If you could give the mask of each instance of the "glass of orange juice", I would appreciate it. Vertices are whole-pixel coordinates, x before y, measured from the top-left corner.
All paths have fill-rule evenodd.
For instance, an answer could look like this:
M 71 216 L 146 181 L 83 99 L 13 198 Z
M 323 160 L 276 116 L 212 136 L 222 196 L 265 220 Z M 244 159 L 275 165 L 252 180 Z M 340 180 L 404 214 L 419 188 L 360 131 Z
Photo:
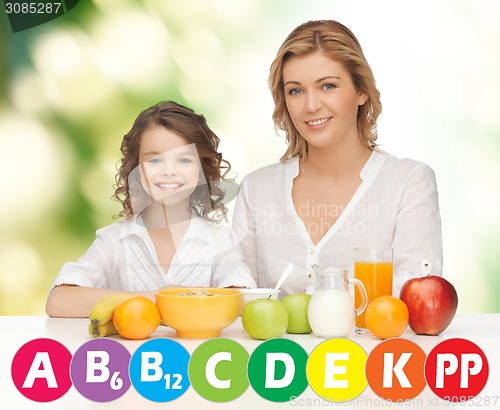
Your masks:
M 393 269 L 393 250 L 390 248 L 354 248 L 354 277 L 361 281 L 365 287 L 368 299 L 368 304 L 378 297 L 383 296 L 392 295 Z M 360 334 L 369 333 L 365 321 L 365 311 L 361 315 L 357 316 L 355 324 L 355 331 Z M 355 304 L 360 303 L 361 297 L 358 293 L 359 291 L 355 288 Z

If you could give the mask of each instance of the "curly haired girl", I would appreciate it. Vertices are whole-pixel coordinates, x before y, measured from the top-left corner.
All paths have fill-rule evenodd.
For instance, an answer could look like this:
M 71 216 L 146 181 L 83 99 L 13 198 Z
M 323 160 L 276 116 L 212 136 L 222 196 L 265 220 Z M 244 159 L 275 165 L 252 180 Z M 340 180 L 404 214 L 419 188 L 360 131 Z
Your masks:
M 111 292 L 124 291 L 145 295 L 154 301 L 154 291 L 167 286 L 179 286 L 254 287 L 255 283 L 237 247 L 233 242 L 228 228 L 216 225 L 226 214 L 224 203 L 225 193 L 221 185 L 230 169 L 230 165 L 218 151 L 219 139 L 208 126 L 204 117 L 177 103 L 169 101 L 157 104 L 143 111 L 136 119 L 129 133 L 125 135 L 121 145 L 122 157 L 116 179 L 114 198 L 121 202 L 123 208 L 119 215 L 122 220 L 97 231 L 95 240 L 85 255 L 77 261 L 64 264 L 54 281 L 47 301 L 46 310 L 50 316 L 67 317 L 86 317 L 94 303 Z

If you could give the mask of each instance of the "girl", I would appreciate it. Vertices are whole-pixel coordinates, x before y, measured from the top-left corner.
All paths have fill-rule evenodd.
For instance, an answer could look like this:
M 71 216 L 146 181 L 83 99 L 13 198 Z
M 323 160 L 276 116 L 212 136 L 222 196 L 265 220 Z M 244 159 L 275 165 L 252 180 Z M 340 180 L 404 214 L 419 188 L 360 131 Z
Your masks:
M 175 102 L 162 102 L 143 111 L 135 121 L 131 130 L 124 138 L 121 147 L 123 156 L 117 176 L 117 186 L 114 196 L 124 205 L 120 215 L 124 219 L 97 231 L 95 240 L 85 255 L 76 262 L 64 264 L 54 281 L 47 300 L 46 311 L 50 316 L 67 317 L 86 317 L 94 304 L 102 297 L 112 292 L 121 291 L 135 292 L 154 300 L 154 292 L 160 288 L 171 285 L 179 286 L 254 287 L 255 283 L 235 245 L 227 228 L 213 226 L 225 216 L 224 192 L 220 184 L 231 168 L 218 151 L 219 138 L 210 130 L 204 117 Z
M 399 289 L 409 277 L 417 275 L 425 263 L 432 265 L 434 274 L 441 275 L 442 261 L 441 226 L 437 191 L 434 173 L 426 164 L 408 159 L 398 159 L 377 148 L 376 122 L 381 110 L 380 94 L 375 85 L 375 80 L 357 39 L 349 29 L 336 21 L 312 21 L 295 28 L 281 46 L 271 66 L 269 82 L 275 105 L 273 116 L 275 128 L 285 131 L 288 147 L 280 162 L 253 172 L 243 180 L 234 215 L 233 230 L 241 239 L 245 258 L 261 287 L 271 287 L 288 262 L 294 262 L 295 269 L 282 288 L 284 294 L 302 292 L 314 286 L 311 266 L 315 264 L 352 269 L 354 247 L 394 248 L 394 294 L 399 295 Z

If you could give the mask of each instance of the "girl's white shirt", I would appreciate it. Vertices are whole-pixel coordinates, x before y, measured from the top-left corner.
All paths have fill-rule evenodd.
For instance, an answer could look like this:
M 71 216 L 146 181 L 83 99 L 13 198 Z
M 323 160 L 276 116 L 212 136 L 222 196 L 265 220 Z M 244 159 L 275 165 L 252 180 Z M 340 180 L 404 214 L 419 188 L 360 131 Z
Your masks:
M 227 287 L 231 286 L 250 287 L 256 286 L 248 267 L 244 262 L 240 248 L 232 240 L 230 229 L 224 226 L 213 226 L 198 216 L 193 216 L 180 244 L 176 250 L 169 268 L 166 272 L 161 266 L 153 243 L 141 217 L 131 220 L 124 220 L 97 230 L 95 240 L 84 255 L 78 261 L 65 263 L 57 275 L 51 287 L 66 284 L 88 287 L 105 288 L 118 291 L 153 291 L 170 284 L 194 287 Z
M 380 150 L 374 150 L 360 174 L 362 182 L 344 210 L 312 204 L 304 212 L 335 213 L 340 216 L 318 243 L 314 245 L 304 224 L 295 209 L 292 198 L 293 179 L 299 175 L 299 158 L 294 157 L 285 162 L 271 165 L 252 172 L 243 179 L 235 207 L 232 229 L 236 240 L 241 243 L 245 259 L 259 287 L 274 287 L 281 273 L 290 261 L 294 264 L 294 271 L 282 287 L 282 295 L 301 292 L 311 292 L 314 286 L 313 265 L 330 266 L 347 269 L 352 277 L 354 262 L 354 248 L 374 247 L 394 249 L 394 269 L 393 294 L 397 297 L 403 283 L 410 278 L 422 275 L 423 266 L 432 266 L 431 274 L 442 275 L 442 250 L 441 223 L 436 182 L 433 170 L 424 163 L 409 159 L 399 159 Z

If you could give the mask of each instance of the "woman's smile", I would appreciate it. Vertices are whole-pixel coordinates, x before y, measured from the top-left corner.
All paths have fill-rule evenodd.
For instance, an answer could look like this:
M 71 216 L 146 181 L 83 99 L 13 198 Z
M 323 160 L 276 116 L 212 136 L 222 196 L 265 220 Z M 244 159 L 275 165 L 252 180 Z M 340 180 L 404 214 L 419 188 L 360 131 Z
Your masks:
M 318 119 L 311 120 L 309 121 L 305 121 L 308 125 L 314 128 L 319 128 L 325 124 L 333 118 L 333 116 L 329 116 L 331 117 L 326 117 Z

